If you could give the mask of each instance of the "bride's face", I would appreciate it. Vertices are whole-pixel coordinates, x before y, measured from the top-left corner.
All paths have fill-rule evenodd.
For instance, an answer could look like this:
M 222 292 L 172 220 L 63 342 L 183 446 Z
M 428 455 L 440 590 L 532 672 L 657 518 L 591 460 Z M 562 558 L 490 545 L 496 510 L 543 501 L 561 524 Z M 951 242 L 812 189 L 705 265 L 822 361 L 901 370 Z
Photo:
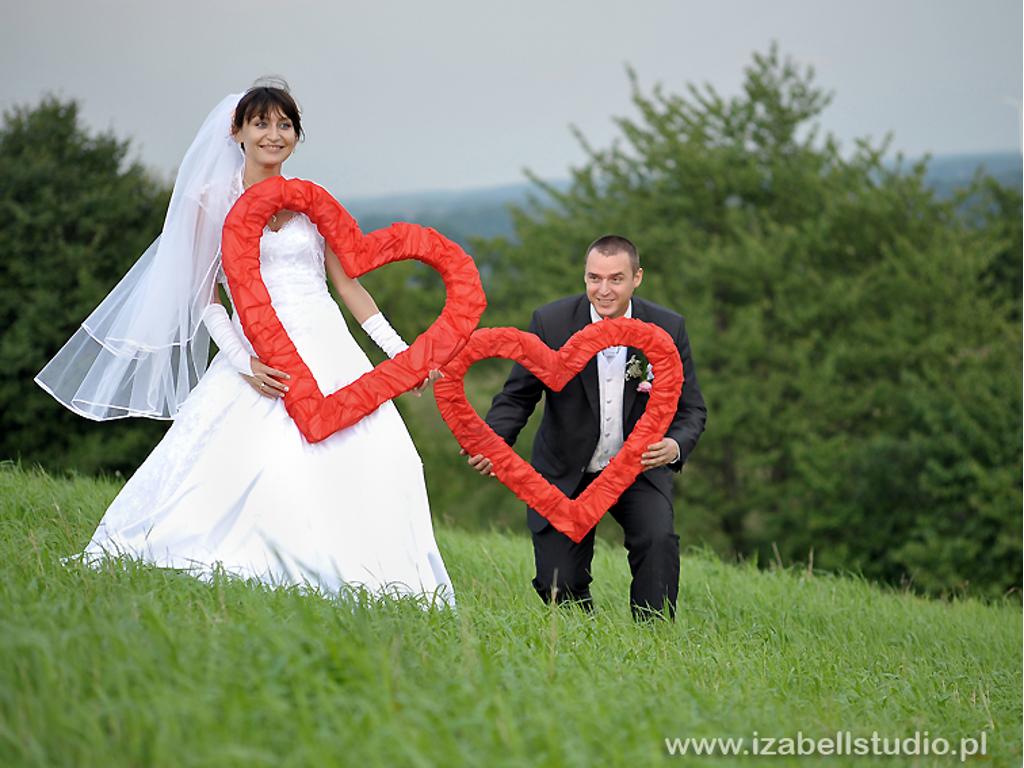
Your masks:
M 276 110 L 267 115 L 253 115 L 235 134 L 235 139 L 243 146 L 247 161 L 266 166 L 279 166 L 291 155 L 297 142 L 297 135 L 291 120 Z

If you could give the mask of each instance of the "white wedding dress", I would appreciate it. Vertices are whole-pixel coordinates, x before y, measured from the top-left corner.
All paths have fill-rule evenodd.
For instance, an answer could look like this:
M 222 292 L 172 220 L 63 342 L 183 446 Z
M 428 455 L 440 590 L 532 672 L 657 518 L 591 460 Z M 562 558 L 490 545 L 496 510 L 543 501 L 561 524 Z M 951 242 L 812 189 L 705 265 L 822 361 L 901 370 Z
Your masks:
M 84 553 L 88 560 L 122 553 L 159 566 L 187 570 L 205 579 L 219 566 L 229 573 L 275 585 L 306 585 L 332 595 L 362 588 L 374 595 L 425 595 L 433 603 L 454 605 L 454 592 L 434 538 L 421 460 L 395 406 L 390 401 L 353 426 L 313 445 L 305 441 L 279 399 L 260 396 L 220 353 L 214 360 L 175 418 L 172 427 L 110 505 Z M 295 215 L 278 231 L 265 230 L 261 242 L 261 272 L 278 316 L 323 393 L 329 394 L 372 368 L 354 339 L 326 285 L 323 240 L 307 216 Z M 233 323 L 244 340 L 236 314 Z

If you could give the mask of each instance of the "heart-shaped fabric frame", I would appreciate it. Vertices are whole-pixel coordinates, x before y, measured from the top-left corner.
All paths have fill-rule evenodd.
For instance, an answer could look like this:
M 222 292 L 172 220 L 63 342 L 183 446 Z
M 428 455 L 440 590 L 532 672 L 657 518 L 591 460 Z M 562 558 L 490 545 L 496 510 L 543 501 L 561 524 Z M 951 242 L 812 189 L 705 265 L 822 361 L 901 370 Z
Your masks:
M 579 543 L 642 471 L 641 455 L 649 444 L 661 440 L 675 416 L 684 379 L 679 353 L 670 335 L 656 325 L 633 319 L 622 318 L 590 324 L 575 334 L 557 352 L 534 335 L 514 328 L 481 328 L 474 332 L 466 346 L 442 369 L 445 377 L 434 383 L 435 396 L 441 415 L 463 449 L 470 455 L 482 454 L 491 460 L 496 477 L 526 503 L 545 517 L 555 528 Z M 490 357 L 508 358 L 522 364 L 548 388 L 559 392 L 601 349 L 625 344 L 643 350 L 655 374 L 646 409 L 617 455 L 577 499 L 570 500 L 523 459 L 479 417 L 466 398 L 463 376 L 474 363 Z
M 475 264 L 462 248 L 433 229 L 403 222 L 363 235 L 353 217 L 323 188 L 307 180 L 273 177 L 252 186 L 238 200 L 226 217 L 222 237 L 222 263 L 243 330 L 261 361 L 291 375 L 283 402 L 304 437 L 313 444 L 357 422 L 388 400 L 421 384 L 430 370 L 442 367 L 464 346 L 477 325 L 487 303 Z M 440 273 L 446 288 L 446 303 L 439 317 L 405 351 L 379 365 L 356 380 L 325 397 L 278 318 L 260 272 L 260 239 L 271 215 L 283 209 L 306 214 L 320 232 L 350 277 L 356 278 L 388 263 L 410 259 L 420 260 Z

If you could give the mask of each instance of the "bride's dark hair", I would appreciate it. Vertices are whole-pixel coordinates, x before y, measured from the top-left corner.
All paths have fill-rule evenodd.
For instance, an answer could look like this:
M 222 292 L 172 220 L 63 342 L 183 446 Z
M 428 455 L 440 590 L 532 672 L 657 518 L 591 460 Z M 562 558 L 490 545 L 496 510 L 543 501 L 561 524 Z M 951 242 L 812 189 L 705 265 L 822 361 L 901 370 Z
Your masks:
M 289 92 L 288 85 L 284 79 L 276 77 L 265 77 L 257 80 L 252 87 L 248 89 L 235 108 L 233 119 L 233 131 L 237 132 L 253 117 L 267 117 L 276 110 L 291 121 L 297 137 L 300 141 L 303 136 L 300 112 L 296 102 Z

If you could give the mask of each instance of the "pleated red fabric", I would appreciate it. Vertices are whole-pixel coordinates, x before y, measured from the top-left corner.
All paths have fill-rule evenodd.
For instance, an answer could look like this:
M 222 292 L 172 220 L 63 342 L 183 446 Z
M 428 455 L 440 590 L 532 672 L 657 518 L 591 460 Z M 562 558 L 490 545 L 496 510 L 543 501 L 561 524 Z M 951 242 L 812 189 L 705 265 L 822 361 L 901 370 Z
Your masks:
M 671 336 L 658 326 L 635 319 L 620 318 L 590 324 L 572 336 L 559 351 L 552 350 L 535 335 L 513 328 L 482 328 L 474 331 L 468 343 L 442 370 L 445 377 L 434 383 L 435 398 L 442 416 L 462 448 L 471 455 L 482 454 L 491 460 L 496 477 L 522 500 L 541 514 L 557 529 L 579 543 L 642 471 L 641 455 L 649 444 L 661 440 L 676 414 L 684 377 L 680 357 Z M 523 459 L 481 419 L 466 399 L 464 377 L 470 366 L 483 359 L 497 357 L 518 361 L 553 391 L 560 391 L 601 349 L 619 345 L 636 347 L 644 352 L 655 374 L 646 409 L 625 443 L 600 476 L 576 500 L 570 500 Z
M 364 235 L 353 217 L 325 189 L 307 180 L 273 177 L 252 186 L 240 197 L 226 217 L 222 237 L 223 267 L 241 324 L 261 362 L 291 374 L 284 405 L 306 440 L 314 444 L 360 420 L 386 401 L 421 384 L 431 370 L 442 367 L 467 343 L 487 304 L 476 265 L 463 249 L 431 228 L 402 222 Z M 355 278 L 390 263 L 413 258 L 434 268 L 443 279 L 447 294 L 442 314 L 406 350 L 325 398 L 278 318 L 260 272 L 260 239 L 270 216 L 282 209 L 305 213 L 317 227 L 349 276 Z

